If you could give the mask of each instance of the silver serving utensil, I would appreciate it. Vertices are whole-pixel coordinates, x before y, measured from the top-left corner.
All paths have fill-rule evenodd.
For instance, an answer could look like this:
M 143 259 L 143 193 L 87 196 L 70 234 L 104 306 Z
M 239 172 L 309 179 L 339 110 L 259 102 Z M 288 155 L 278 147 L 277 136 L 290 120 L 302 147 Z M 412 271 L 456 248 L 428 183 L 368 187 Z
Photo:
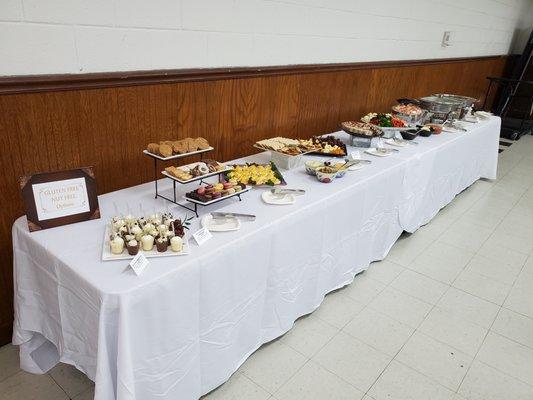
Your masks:
M 248 214 L 244 214 L 228 212 L 211 212 L 213 219 L 237 218 L 240 218 L 244 220 L 254 221 L 256 217 L 255 215 Z
M 353 165 L 362 164 L 371 164 L 372 162 L 371 160 L 361 159 L 357 159 L 359 160 L 354 160 L 353 159 L 354 163 Z
M 399 152 L 399 150 L 394 148 L 377 148 L 377 151 L 383 154 L 388 154 L 390 152 Z
M 299 189 L 290 189 L 278 188 L 274 188 L 270 190 L 272 194 L 277 195 L 293 194 L 297 195 L 301 195 L 305 194 L 305 190 Z

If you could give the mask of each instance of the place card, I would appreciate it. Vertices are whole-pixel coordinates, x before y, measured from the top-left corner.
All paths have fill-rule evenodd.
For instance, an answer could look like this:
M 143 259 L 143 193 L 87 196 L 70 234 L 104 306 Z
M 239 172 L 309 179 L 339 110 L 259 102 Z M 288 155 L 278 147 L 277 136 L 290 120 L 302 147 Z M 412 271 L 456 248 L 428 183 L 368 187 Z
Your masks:
M 139 251 L 136 256 L 132 259 L 129 265 L 138 277 L 141 274 L 148 264 L 149 262 L 148 260 L 141 251 Z
M 360 151 L 356 150 L 358 151 L 352 151 L 349 156 L 349 160 L 352 161 L 359 160 L 361 159 L 361 155 Z
M 211 233 L 208 229 L 204 227 L 199 230 L 193 234 L 193 237 L 198 245 L 199 247 L 213 237 Z

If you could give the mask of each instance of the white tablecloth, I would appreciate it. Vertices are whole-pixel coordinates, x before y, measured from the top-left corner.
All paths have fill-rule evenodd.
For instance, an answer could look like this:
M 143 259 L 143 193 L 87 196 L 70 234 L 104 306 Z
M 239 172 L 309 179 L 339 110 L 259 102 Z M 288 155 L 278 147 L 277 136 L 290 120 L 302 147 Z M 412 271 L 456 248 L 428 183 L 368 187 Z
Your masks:
M 493 119 L 469 126 L 468 133 L 446 133 L 416 140 L 419 146 L 409 146 L 386 158 L 363 155 L 374 163 L 329 184 L 320 183 L 301 168 L 284 172 L 288 187 L 306 189 L 308 193 L 291 206 L 268 206 L 260 200 L 261 188 L 244 194 L 242 203 L 232 199 L 200 210 L 202 214 L 217 209 L 256 214 L 256 222 L 243 222 L 240 231 L 213 234 L 213 238 L 201 247 L 191 244 L 190 256 L 150 259 L 149 267 L 139 277 L 124 269 L 128 261 L 101 262 L 104 226 L 117 208 L 123 212 L 139 213 L 139 203 L 145 212 L 166 211 L 166 204 L 160 199 L 155 200 L 153 182 L 100 196 L 101 219 L 29 234 L 24 216 L 13 225 L 15 299 L 14 343 L 21 345 L 21 365 L 27 371 L 41 373 L 59 361 L 74 365 L 95 382 L 95 398 L 105 400 L 196 399 L 224 382 L 260 345 L 285 333 L 297 318 L 316 309 L 328 292 L 348 284 L 373 261 L 383 259 L 403 230 L 412 232 L 427 222 L 457 194 L 481 177 L 494 179 L 496 175 L 500 119 Z M 268 154 L 262 153 L 245 159 L 268 162 Z M 170 194 L 170 181 L 160 180 L 161 187 Z M 171 206 L 174 215 L 184 215 L 184 210 Z M 194 220 L 192 231 L 198 228 L 200 220 Z M 183 193 L 194 188 L 193 184 L 181 189 Z M 146 164 L 138 167 L 152 168 L 148 158 Z

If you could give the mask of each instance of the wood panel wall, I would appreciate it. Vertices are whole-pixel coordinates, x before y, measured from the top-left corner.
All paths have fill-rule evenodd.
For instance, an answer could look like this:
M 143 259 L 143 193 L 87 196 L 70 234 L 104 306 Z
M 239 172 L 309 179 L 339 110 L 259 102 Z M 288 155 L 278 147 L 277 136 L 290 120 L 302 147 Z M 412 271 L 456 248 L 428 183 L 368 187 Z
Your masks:
M 2 300 L 0 307 L 0 343 L 10 342 L 12 318 L 12 259 L 11 226 L 15 219 L 24 214 L 17 178 L 24 174 L 65 169 L 91 165 L 95 167 L 99 192 L 104 193 L 152 180 L 151 162 L 141 153 L 147 143 L 164 139 L 198 136 L 206 137 L 216 150 L 212 156 L 224 162 L 253 152 L 252 144 L 258 139 L 280 135 L 290 137 L 308 137 L 337 130 L 339 121 L 357 118 L 370 111 L 388 111 L 396 98 L 422 96 L 437 92 L 454 93 L 483 98 L 487 85 L 486 76 L 501 76 L 506 60 L 504 56 L 487 58 L 421 62 L 385 63 L 374 65 L 358 65 L 313 70 L 279 69 L 273 74 L 260 73 L 204 79 L 197 77 L 189 81 L 158 83 L 152 79 L 148 82 L 106 86 L 104 80 L 94 89 L 78 88 L 70 91 L 68 84 L 45 91 L 30 90 L 13 91 L 13 79 L 9 79 L 10 91 L 3 91 L 0 78 L 0 142 L 2 150 L 0 162 L 0 191 L 2 198 L 0 221 L 0 289 Z M 47 78 L 49 84 L 55 80 Z M 124 174 L 125 169 L 133 173 Z

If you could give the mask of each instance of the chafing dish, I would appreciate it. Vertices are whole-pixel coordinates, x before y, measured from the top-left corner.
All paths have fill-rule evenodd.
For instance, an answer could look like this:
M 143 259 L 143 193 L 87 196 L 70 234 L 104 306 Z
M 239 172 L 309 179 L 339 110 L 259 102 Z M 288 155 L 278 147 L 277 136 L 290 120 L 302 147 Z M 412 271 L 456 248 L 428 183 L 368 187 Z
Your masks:
M 456 102 L 460 104 L 457 110 L 460 114 L 455 119 L 463 119 L 466 114 L 471 111 L 478 99 L 466 96 L 448 94 L 444 94 L 433 94 L 433 96 L 443 99 L 448 99 Z

